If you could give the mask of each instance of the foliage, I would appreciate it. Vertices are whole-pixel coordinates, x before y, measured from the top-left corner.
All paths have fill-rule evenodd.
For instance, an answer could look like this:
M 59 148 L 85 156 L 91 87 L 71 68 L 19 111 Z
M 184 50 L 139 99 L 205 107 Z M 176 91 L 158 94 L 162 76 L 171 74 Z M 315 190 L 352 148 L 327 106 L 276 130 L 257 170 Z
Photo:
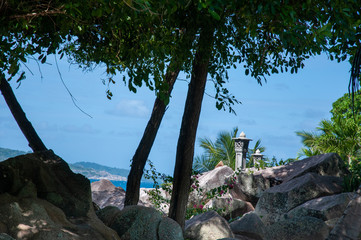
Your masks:
M 240 172 L 235 172 L 224 185 L 218 187 L 210 190 L 206 192 L 200 187 L 198 179 L 203 173 L 193 171 L 191 180 L 192 182 L 190 192 L 196 192 L 196 195 L 202 197 L 197 200 L 197 204 L 193 204 L 193 206 L 188 205 L 186 212 L 186 219 L 189 219 L 194 216 L 207 211 L 212 210 L 221 213 L 227 210 L 226 208 L 222 209 L 205 207 L 206 203 L 212 199 L 218 198 L 223 196 L 227 193 L 229 193 L 229 190 L 233 189 L 235 183 L 237 179 L 236 175 Z M 172 190 L 172 184 L 173 178 L 164 174 L 159 173 L 155 168 L 152 162 L 148 160 L 149 169 L 145 170 L 145 178 L 153 180 L 154 184 L 154 188 L 148 191 L 149 198 L 154 208 L 161 212 L 163 214 L 165 214 L 166 206 L 170 204 L 170 199 L 166 198 L 162 191 L 171 196 Z
M 344 179 L 345 187 L 349 190 L 359 186 L 361 182 L 361 169 L 360 165 L 361 157 L 361 95 L 357 95 L 352 109 L 351 99 L 348 93 L 346 94 L 334 102 L 332 110 L 330 111 L 332 115 L 331 120 L 322 120 L 317 128 L 317 132 L 305 132 L 307 131 L 296 132 L 297 135 L 301 137 L 305 148 L 301 149 L 302 153 L 307 156 L 311 156 L 331 152 L 337 153 L 345 162 L 352 173 Z
M 17 83 L 25 78 L 25 73 L 20 71 L 20 64 L 26 64 L 28 58 L 36 60 L 33 55 L 36 55 L 40 63 L 45 63 L 49 54 L 55 54 L 57 50 L 68 38 L 73 21 L 69 14 L 77 9 L 80 5 L 84 7 L 91 7 L 86 1 L 80 0 L 76 2 L 67 0 L 63 1 L 58 0 L 30 1 L 21 1 L 11 0 L 3 2 L 0 6 L 0 34 L 1 38 L 0 45 L 0 79 L 8 79 L 9 82 L 14 76 L 18 75 Z M 80 11 L 77 15 L 85 14 L 87 11 Z
M 235 165 L 235 159 L 236 157 L 233 138 L 236 138 L 238 133 L 238 128 L 234 127 L 232 131 L 228 132 L 224 131 L 220 132 L 217 137 L 215 142 L 208 138 L 200 138 L 200 146 L 204 149 L 205 153 L 199 156 L 196 156 L 194 160 L 193 169 L 197 171 L 204 172 L 214 169 L 217 164 L 221 161 L 226 165 L 230 166 L 234 171 Z M 252 147 L 247 153 L 246 159 L 248 168 L 254 165 L 253 160 L 252 154 L 258 149 L 262 152 L 264 152 L 266 148 L 261 145 L 261 141 L 260 139 L 255 142 L 253 149 Z
M 189 78 L 191 74 L 193 57 L 201 28 L 210 24 L 216 25 L 215 40 L 212 51 L 212 57 L 208 71 L 215 87 L 216 108 L 224 109 L 238 102 L 224 85 L 228 80 L 228 70 L 241 63 L 246 75 L 251 75 L 260 83 L 270 74 L 287 71 L 295 72 L 304 66 L 303 61 L 310 56 L 318 54 L 323 50 L 332 51 L 332 57 L 342 60 L 345 53 L 354 53 L 347 48 L 357 43 L 345 43 L 345 39 L 354 39 L 358 29 L 357 12 L 352 9 L 358 5 L 353 1 L 340 2 L 318 1 L 314 2 L 242 1 L 185 1 L 129 1 L 107 2 L 99 0 L 92 3 L 95 7 L 91 14 L 83 15 L 77 23 L 78 30 L 74 29 L 71 33 L 78 37 L 68 46 L 67 51 L 80 66 L 90 69 L 100 64 L 105 64 L 109 75 L 109 84 L 115 83 L 114 75 L 118 72 L 127 75 L 122 78 L 132 92 L 144 84 L 161 95 L 165 87 L 163 79 L 166 68 L 174 57 L 180 58 L 179 65 Z M 338 45 L 330 48 L 329 41 Z M 112 95 L 109 90 L 108 97 Z
M 219 133 L 215 142 L 208 138 L 202 138 L 198 141 L 200 141 L 200 147 L 204 149 L 205 153 L 203 155 L 195 157 L 194 162 L 193 169 L 197 171 L 203 172 L 211 170 L 221 161 L 226 165 L 227 165 L 234 169 L 235 159 L 234 140 L 231 139 L 237 137 L 238 128 L 233 128 L 233 130 L 229 132 L 223 131 Z

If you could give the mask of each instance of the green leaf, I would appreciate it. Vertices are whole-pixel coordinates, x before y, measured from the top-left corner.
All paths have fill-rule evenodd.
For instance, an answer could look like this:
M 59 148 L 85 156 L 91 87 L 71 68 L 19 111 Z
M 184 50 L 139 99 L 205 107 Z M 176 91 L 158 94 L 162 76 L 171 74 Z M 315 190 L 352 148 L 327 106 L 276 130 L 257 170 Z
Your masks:
M 217 20 L 220 20 L 220 16 L 213 10 L 209 8 L 208 11 L 213 18 Z

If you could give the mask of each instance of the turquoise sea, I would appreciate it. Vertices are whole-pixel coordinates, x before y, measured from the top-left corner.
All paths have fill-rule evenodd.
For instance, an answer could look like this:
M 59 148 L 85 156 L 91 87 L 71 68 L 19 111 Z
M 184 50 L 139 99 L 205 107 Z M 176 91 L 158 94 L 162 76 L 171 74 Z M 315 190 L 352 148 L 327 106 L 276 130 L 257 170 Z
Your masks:
M 125 191 L 126 189 L 126 187 L 127 181 L 110 181 L 117 187 L 122 187 Z M 153 188 L 153 183 L 151 182 L 141 182 L 141 183 L 140 187 L 143 188 Z M 89 179 L 91 183 L 92 182 L 98 181 L 100 180 L 94 179 Z

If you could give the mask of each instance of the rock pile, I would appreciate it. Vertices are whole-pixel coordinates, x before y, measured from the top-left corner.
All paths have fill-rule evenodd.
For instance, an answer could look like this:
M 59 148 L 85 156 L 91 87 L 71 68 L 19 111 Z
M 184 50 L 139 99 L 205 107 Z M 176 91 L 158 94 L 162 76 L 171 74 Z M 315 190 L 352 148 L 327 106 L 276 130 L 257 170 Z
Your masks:
M 342 177 L 348 172 L 339 156 L 335 154 L 324 154 L 299 161 L 288 165 L 262 170 L 249 170 L 240 174 L 237 178 L 237 189 L 243 192 L 244 200 L 251 200 L 255 205 L 255 210 L 245 214 L 239 219 L 231 223 L 230 227 L 234 235 L 234 239 L 264 239 L 271 240 L 332 239 L 361 239 L 361 192 L 342 193 Z M 191 230 L 186 228 L 185 235 Z M 189 238 L 193 239 L 208 239 L 206 238 Z M 209 229 L 216 227 L 208 225 Z M 202 235 L 199 231 L 198 236 Z M 245 175 L 253 175 L 248 177 Z
M 361 239 L 361 192 L 343 192 L 342 179 L 349 172 L 338 155 L 330 153 L 316 156 L 281 166 L 259 170 L 255 169 L 247 169 L 236 176 L 232 169 L 226 166 L 219 166 L 213 170 L 197 177 L 197 188 L 202 190 L 192 192 L 189 199 L 189 206 L 196 205 L 205 200 L 206 193 L 215 188 L 231 184 L 230 191 L 222 196 L 209 200 L 203 208 L 227 209 L 219 214 L 213 211 L 209 211 L 199 215 L 195 216 L 186 222 L 184 234 L 185 238 L 190 240 L 229 239 L 269 240 L 326 239 L 333 240 L 340 239 Z M 93 195 L 98 191 L 103 191 L 102 195 L 104 200 L 106 194 L 116 193 L 115 186 L 110 186 L 97 189 L 94 182 Z M 97 203 L 103 206 L 107 204 L 114 205 L 115 201 L 103 201 L 94 198 Z M 147 200 L 144 189 L 141 204 L 146 205 Z M 239 218 L 228 225 L 227 220 Z M 114 229 L 112 224 L 106 223 Z

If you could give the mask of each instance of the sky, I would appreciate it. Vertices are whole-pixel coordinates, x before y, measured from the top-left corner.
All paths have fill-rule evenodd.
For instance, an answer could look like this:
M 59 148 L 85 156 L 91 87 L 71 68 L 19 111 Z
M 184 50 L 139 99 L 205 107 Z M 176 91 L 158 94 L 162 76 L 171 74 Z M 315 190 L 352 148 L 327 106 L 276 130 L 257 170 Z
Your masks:
M 70 65 L 66 60 L 55 60 L 55 56 L 49 56 L 46 64 L 39 65 L 33 60 L 29 60 L 26 66 L 22 66 L 28 77 L 19 84 L 10 82 L 15 94 L 24 111 L 46 146 L 69 163 L 84 161 L 93 162 L 112 167 L 130 169 L 130 160 L 134 154 L 150 116 L 156 94 L 145 87 L 139 88 L 136 93 L 130 92 L 119 76 L 114 79 L 118 82 L 110 88 L 113 93 L 112 101 L 106 98 L 107 86 L 101 81 L 107 77 L 102 67 L 86 72 L 74 65 Z M 308 59 L 305 63 L 305 67 L 296 74 L 284 73 L 273 75 L 267 78 L 267 83 L 259 85 L 255 79 L 244 75 L 242 68 L 230 71 L 228 88 L 242 104 L 234 106 L 237 115 L 215 109 L 215 99 L 207 95 L 214 95 L 214 88 L 212 82 L 207 83 L 197 135 L 195 155 L 201 155 L 203 151 L 199 146 L 199 138 L 205 137 L 215 140 L 220 131 L 231 131 L 235 126 L 252 140 L 250 147 L 260 138 L 267 150 L 263 153 L 268 157 L 274 156 L 279 159 L 295 158 L 302 147 L 301 139 L 294 132 L 303 130 L 314 131 L 321 119 L 329 119 L 332 103 L 348 91 L 348 85 L 350 65 L 347 61 L 342 63 L 328 60 L 327 56 L 322 55 Z M 149 157 L 159 172 L 171 175 L 174 169 L 176 149 L 188 86 L 184 76 L 180 75 L 175 85 L 170 102 Z M 0 147 L 26 151 L 31 151 L 25 139 L 1 95 L 0 100 Z M 91 117 L 87 116 L 74 105 L 71 97 L 62 82 L 61 77 L 75 100 L 77 105 Z

